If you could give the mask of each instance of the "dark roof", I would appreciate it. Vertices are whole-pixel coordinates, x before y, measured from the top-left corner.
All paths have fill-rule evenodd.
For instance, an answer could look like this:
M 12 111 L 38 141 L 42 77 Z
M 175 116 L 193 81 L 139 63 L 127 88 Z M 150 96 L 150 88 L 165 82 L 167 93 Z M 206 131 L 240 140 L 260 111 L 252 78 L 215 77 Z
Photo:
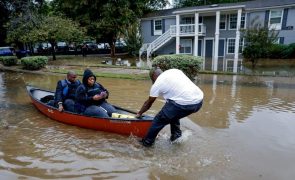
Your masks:
M 182 8 L 169 9 L 156 11 L 151 13 L 146 14 L 143 18 L 155 17 L 164 16 L 169 16 L 174 15 L 173 12 L 180 11 L 185 11 L 196 10 L 196 9 L 200 10 L 209 8 L 213 8 L 211 9 L 214 10 L 214 8 L 218 8 L 231 6 L 235 6 L 244 5 L 246 10 L 257 9 L 262 8 L 266 8 L 276 6 L 295 5 L 295 0 L 255 0 L 253 1 L 248 1 L 236 3 L 230 3 L 218 4 L 218 6 L 214 7 L 210 6 L 212 5 L 198 6 Z

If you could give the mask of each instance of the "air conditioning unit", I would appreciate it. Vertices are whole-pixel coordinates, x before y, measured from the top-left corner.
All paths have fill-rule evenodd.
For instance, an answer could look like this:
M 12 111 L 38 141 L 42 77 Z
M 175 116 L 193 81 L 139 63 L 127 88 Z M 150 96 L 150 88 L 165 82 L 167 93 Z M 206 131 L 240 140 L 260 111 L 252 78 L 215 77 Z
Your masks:
M 289 30 L 293 30 L 293 26 L 288 26 L 284 29 Z

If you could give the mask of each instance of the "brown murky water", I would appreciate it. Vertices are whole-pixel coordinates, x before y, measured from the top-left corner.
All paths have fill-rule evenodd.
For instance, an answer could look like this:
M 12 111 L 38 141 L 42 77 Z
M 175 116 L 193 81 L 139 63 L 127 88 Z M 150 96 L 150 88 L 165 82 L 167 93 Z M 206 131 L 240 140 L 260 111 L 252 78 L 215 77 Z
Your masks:
M 165 128 L 160 134 L 153 148 L 143 148 L 137 142 L 136 138 L 89 130 L 67 125 L 53 121 L 38 112 L 30 102 L 25 89 L 25 83 L 47 89 L 54 90 L 57 81 L 64 76 L 48 76 L 10 72 L 0 72 L 0 179 L 127 179 L 222 179 L 226 180 L 249 179 L 294 179 L 295 173 L 295 78 L 240 76 L 201 75 L 198 84 L 205 93 L 204 105 L 200 112 L 182 120 L 183 140 L 180 144 L 170 144 L 168 140 L 170 135 L 169 128 Z M 150 81 L 143 81 L 97 78 L 111 93 L 109 102 L 134 110 L 138 110 L 147 96 L 151 83 Z M 164 103 L 159 99 L 147 113 L 155 114 Z

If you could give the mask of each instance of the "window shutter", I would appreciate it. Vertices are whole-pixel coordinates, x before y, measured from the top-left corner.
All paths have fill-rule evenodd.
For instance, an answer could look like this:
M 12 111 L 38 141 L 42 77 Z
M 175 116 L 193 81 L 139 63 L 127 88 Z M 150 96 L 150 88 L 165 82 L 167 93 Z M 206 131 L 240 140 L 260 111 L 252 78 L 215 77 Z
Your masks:
M 222 56 L 223 58 L 224 54 L 224 44 L 225 40 L 223 39 L 219 39 L 219 45 L 218 56 Z
M 268 9 L 265 13 L 265 19 L 264 23 L 265 21 L 264 27 L 268 28 L 266 27 L 268 27 L 269 19 L 269 15 L 270 11 Z
M 284 9 L 283 14 L 282 26 L 282 30 L 286 30 L 287 28 L 286 29 L 287 24 L 288 10 L 289 9 Z
M 279 44 L 284 44 L 284 37 L 280 37 L 279 40 Z
M 165 33 L 165 19 L 162 19 L 162 33 Z
M 155 21 L 151 20 L 151 36 L 154 36 L 154 22 Z

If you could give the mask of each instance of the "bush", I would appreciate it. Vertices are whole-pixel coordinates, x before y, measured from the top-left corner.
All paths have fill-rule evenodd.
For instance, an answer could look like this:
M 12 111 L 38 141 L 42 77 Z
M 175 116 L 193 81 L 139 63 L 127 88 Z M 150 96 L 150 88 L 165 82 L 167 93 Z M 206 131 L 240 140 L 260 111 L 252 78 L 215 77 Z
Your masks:
M 43 68 L 47 64 L 48 60 L 49 59 L 45 56 L 36 56 L 34 57 L 25 57 L 21 59 L 21 64 L 22 64 L 24 69 L 31 70 L 37 70 Z
M 3 56 L 5 57 L 0 57 L 0 61 L 2 62 L 4 66 L 10 66 L 18 64 L 17 63 L 17 57 L 13 56 Z
M 290 59 L 295 58 L 295 43 L 291 43 L 293 44 L 290 44 L 286 47 L 282 53 L 284 59 L 285 58 L 289 58 Z
M 267 58 L 278 59 L 287 59 L 294 58 L 295 54 L 295 43 L 287 45 L 279 44 L 273 44 L 273 45 L 269 47 L 268 52 Z
M 283 57 L 283 53 L 287 47 L 287 45 L 278 44 L 275 44 L 271 45 L 268 49 L 268 51 L 267 58 L 278 59 L 282 59 Z
M 182 70 L 190 79 L 194 79 L 197 75 L 201 68 L 201 63 L 202 65 L 203 59 L 200 57 L 199 57 L 188 55 L 181 55 L 177 54 L 179 55 L 165 55 L 157 56 L 157 57 L 153 59 L 152 66 L 155 67 L 160 67 L 163 71 L 174 68 Z

